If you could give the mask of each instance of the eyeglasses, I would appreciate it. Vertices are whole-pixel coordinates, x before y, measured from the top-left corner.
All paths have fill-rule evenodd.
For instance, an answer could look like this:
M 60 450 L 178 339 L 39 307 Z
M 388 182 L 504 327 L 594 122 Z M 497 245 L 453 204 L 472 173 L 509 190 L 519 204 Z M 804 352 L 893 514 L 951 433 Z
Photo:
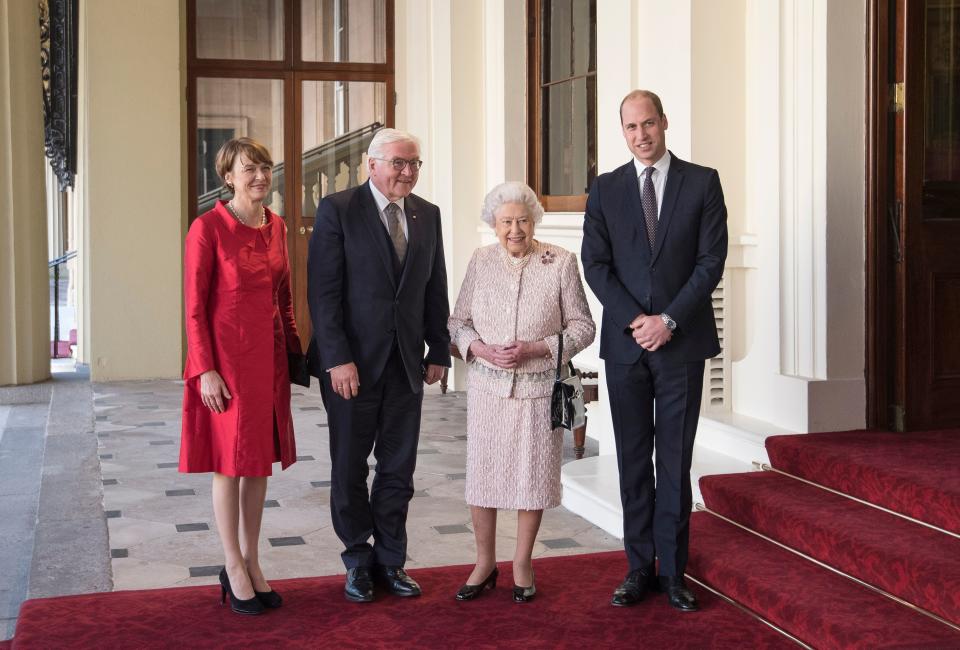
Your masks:
M 423 161 L 418 159 L 407 160 L 400 158 L 387 159 L 383 158 L 371 157 L 374 159 L 390 163 L 395 171 L 402 171 L 409 165 L 412 171 L 417 171 L 423 166 Z

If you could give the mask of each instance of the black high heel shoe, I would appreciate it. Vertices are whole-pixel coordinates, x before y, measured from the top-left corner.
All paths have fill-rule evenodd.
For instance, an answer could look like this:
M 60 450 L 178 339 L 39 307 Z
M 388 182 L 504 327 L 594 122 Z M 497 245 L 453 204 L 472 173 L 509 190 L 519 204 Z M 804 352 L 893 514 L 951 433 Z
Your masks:
M 536 589 L 534 576 L 532 574 L 531 581 L 531 585 L 528 587 L 523 587 L 519 586 L 514 583 L 513 590 L 513 601 L 517 603 L 526 603 L 532 601 L 536 594 Z
M 495 588 L 499 572 L 497 567 L 495 566 L 491 573 L 479 584 L 473 585 L 469 584 L 465 584 L 460 588 L 455 597 L 459 601 L 467 601 L 475 599 L 485 590 L 489 588 L 491 590 Z
M 261 592 L 254 590 L 255 597 L 265 608 L 274 609 L 281 607 L 283 601 L 281 596 L 276 591 L 272 590 L 268 592 Z
M 251 615 L 258 615 L 264 612 L 264 606 L 256 595 L 251 599 L 243 600 L 236 598 L 232 590 L 225 567 L 219 573 L 219 579 L 221 586 L 221 604 L 225 603 L 227 594 L 229 594 L 231 608 L 235 613 Z

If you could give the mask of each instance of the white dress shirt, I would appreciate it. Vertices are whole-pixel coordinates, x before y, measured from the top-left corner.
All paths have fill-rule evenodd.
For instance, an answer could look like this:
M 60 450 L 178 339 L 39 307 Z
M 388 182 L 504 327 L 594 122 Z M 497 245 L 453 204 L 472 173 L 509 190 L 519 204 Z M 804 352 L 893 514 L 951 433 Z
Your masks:
M 375 200 L 379 213 L 380 219 L 387 231 L 388 236 L 391 235 L 385 211 L 386 206 L 391 203 L 378 189 L 371 180 L 369 186 Z M 404 206 L 404 197 L 392 202 L 399 206 L 400 210 L 398 214 L 398 219 L 403 230 L 404 238 L 409 242 L 409 238 Z
M 652 174 L 652 181 L 656 195 L 657 203 L 657 218 L 659 221 L 659 216 L 661 211 L 665 187 L 671 160 L 671 154 L 667 150 L 658 161 L 653 164 L 654 170 Z M 646 165 L 634 157 L 634 163 L 637 173 L 640 192 L 642 197 L 643 185 L 644 182 L 643 175 L 645 173 Z

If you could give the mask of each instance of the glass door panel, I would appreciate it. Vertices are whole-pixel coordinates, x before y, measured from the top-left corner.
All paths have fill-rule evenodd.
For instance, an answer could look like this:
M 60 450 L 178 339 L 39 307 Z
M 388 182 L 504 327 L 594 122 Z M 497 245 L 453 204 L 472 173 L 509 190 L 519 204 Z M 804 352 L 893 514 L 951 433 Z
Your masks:
M 356 186 L 366 180 L 366 151 L 374 132 L 385 124 L 386 104 L 386 83 L 378 82 L 302 81 L 302 141 L 301 145 L 303 188 L 303 218 L 313 219 L 320 198 L 330 193 Z
M 361 63 L 386 63 L 386 13 L 385 0 L 301 0 L 301 57 L 303 61 L 316 62 Z
M 960 0 L 940 0 L 936 2 L 928 2 L 925 8 L 924 99 L 924 136 L 923 215 L 925 219 L 960 219 Z
M 251 137 L 267 147 L 274 161 L 271 193 L 264 204 L 278 214 L 284 214 L 283 195 L 285 179 L 283 137 L 283 81 L 278 79 L 214 78 L 197 78 L 197 206 L 199 215 L 212 209 L 217 199 L 225 199 L 230 197 L 217 174 L 214 164 L 217 152 L 222 144 L 231 138 L 244 136 Z
M 196 0 L 196 50 L 198 59 L 222 59 L 279 61 L 284 59 L 284 15 L 283 0 Z

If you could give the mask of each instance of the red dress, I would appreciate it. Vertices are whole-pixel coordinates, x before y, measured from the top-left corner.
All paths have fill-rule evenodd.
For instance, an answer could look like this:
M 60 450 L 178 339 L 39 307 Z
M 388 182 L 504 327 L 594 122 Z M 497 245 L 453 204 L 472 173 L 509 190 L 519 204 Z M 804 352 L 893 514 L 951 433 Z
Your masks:
M 284 470 L 297 459 L 290 406 L 290 389 L 287 351 L 301 352 L 293 312 L 284 220 L 267 210 L 268 223 L 260 229 L 242 225 L 228 211 L 224 202 L 218 201 L 215 207 L 194 221 L 186 237 L 184 282 L 187 349 L 179 472 L 216 472 L 231 476 L 270 476 L 272 462 L 280 462 Z M 199 375 L 208 370 L 218 370 L 232 396 L 222 414 L 215 413 L 202 404 Z

